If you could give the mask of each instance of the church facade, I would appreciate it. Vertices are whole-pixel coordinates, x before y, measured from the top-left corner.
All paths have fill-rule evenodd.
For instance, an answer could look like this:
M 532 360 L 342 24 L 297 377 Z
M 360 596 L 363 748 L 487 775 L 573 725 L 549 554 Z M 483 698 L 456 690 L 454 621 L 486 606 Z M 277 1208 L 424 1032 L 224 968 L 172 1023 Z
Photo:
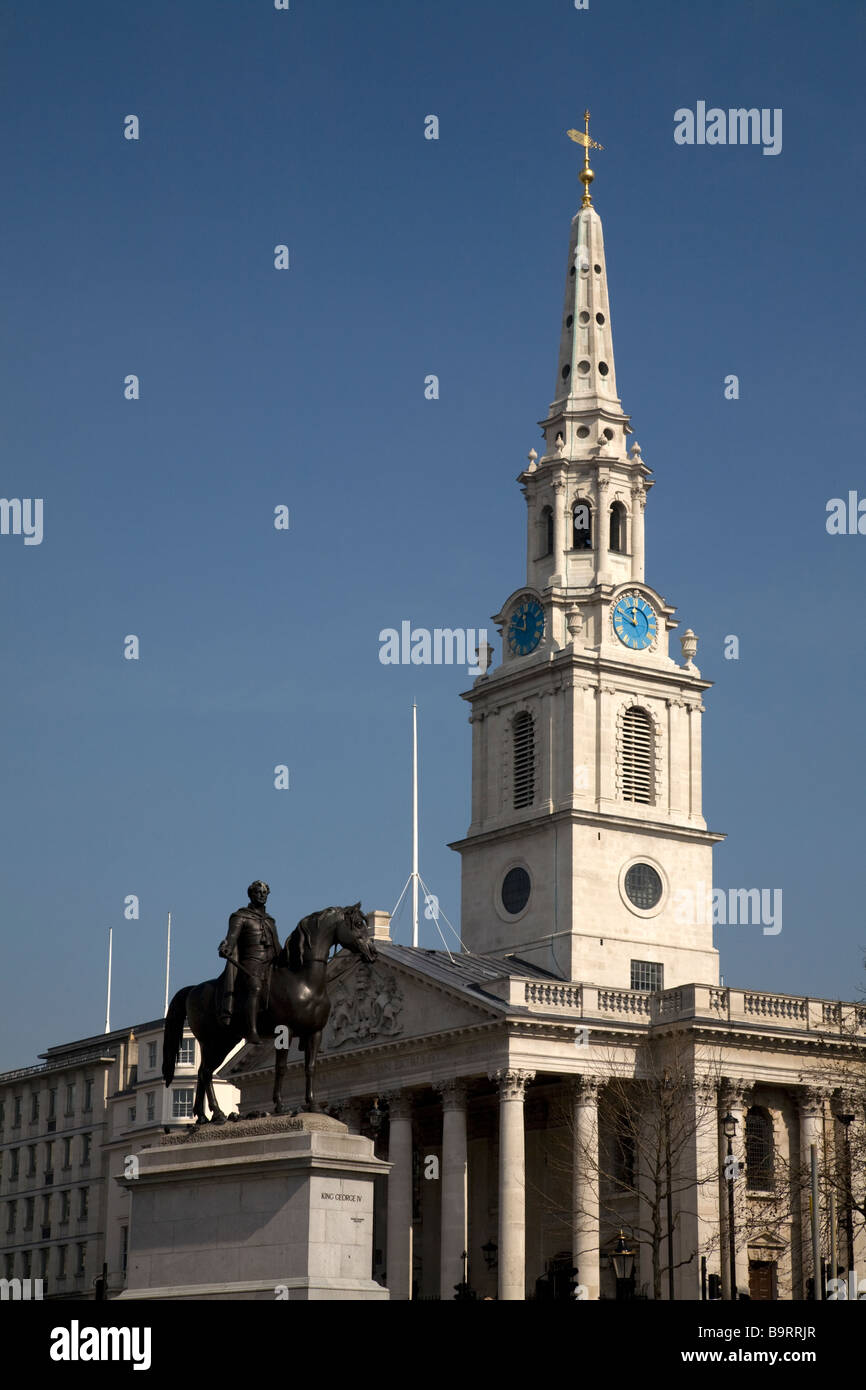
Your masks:
M 840 1272 L 865 1266 L 863 1175 L 866 1006 L 722 985 L 712 931 L 712 848 L 723 837 L 707 827 L 701 800 L 701 724 L 708 685 L 695 663 L 698 641 L 689 629 L 677 639 L 675 609 L 645 575 L 645 514 L 653 481 L 617 392 L 602 222 L 591 200 L 587 159 L 582 203 L 571 224 L 553 402 L 541 424 L 543 445 L 518 478 L 527 505 L 525 576 L 496 614 L 503 655 L 465 693 L 472 729 L 471 824 L 454 847 L 462 859 L 462 953 L 413 949 L 391 942 L 387 913 L 373 913 L 380 957 L 374 967 L 340 956 L 331 968 L 333 1009 L 319 1061 L 320 1097 L 354 1128 L 373 1135 L 392 1168 L 377 1213 L 377 1271 L 395 1299 L 453 1297 L 468 1286 L 478 1297 L 802 1298 Z M 273 1049 L 246 1048 L 226 1072 L 242 1092 L 242 1114 L 268 1107 Z M 304 1092 L 301 1059 L 290 1062 L 283 1095 L 298 1105 Z

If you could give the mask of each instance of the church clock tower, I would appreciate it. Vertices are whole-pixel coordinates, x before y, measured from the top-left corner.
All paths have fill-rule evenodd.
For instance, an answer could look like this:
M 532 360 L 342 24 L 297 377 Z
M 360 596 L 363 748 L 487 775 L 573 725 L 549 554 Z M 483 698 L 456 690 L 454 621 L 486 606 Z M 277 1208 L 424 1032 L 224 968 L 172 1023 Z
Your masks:
M 464 697 L 472 707 L 472 819 L 466 838 L 452 845 L 462 856 L 462 939 L 470 952 L 518 957 L 564 978 L 620 989 L 660 989 L 692 982 L 718 984 L 718 955 L 712 944 L 712 846 L 723 837 L 708 831 L 701 807 L 701 720 L 706 682 L 692 661 L 698 644 L 690 630 L 681 637 L 682 664 L 669 653 L 675 610 L 644 578 L 644 510 L 652 480 L 617 394 L 602 225 L 590 197 L 589 124 L 587 111 L 584 132 L 568 132 L 584 148 L 583 199 L 571 225 L 554 399 L 541 425 L 545 448 L 518 477 L 527 505 L 526 579 L 493 617 L 502 636 L 502 664 L 480 676 Z

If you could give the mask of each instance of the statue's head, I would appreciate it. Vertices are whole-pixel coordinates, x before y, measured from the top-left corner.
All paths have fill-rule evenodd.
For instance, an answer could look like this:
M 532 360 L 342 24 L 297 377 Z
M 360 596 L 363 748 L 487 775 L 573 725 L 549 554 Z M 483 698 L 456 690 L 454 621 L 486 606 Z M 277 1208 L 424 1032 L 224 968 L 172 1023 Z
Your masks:
M 269 885 L 259 879 L 250 884 L 247 890 L 250 902 L 257 906 L 264 907 L 267 901 L 270 891 Z

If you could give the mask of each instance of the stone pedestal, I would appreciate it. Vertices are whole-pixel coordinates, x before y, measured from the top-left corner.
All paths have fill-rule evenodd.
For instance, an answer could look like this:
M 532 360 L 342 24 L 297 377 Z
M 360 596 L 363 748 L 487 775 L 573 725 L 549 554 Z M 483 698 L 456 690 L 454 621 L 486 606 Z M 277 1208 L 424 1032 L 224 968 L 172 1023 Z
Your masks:
M 248 1120 L 188 1131 L 136 1155 L 137 1175 L 117 1179 L 131 1193 L 128 1286 L 120 1298 L 187 1300 L 388 1300 L 389 1291 L 372 1280 L 373 1178 L 388 1171 L 389 1165 L 375 1157 L 371 1140 L 348 1132 L 347 1126 L 324 1115 L 302 1115 Z

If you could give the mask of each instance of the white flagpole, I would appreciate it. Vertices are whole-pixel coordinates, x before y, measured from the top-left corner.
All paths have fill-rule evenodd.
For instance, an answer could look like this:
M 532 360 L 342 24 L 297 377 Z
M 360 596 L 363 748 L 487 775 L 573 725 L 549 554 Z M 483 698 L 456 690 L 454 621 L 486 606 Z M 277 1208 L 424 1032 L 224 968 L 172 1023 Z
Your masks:
M 107 1035 L 110 1031 L 111 982 L 112 968 L 112 943 L 113 929 L 109 928 L 108 972 L 107 993 L 105 1025 L 105 1032 Z
M 417 948 L 419 943 L 418 895 L 419 879 L 418 810 L 418 758 L 417 735 L 417 706 L 413 702 L 413 853 L 412 876 L 413 898 L 413 936 L 412 941 L 413 947 Z
M 171 914 L 169 911 L 167 921 L 167 941 L 166 954 L 165 977 L 165 993 L 164 1016 L 167 1016 L 169 1003 L 169 983 L 170 961 L 171 933 Z

